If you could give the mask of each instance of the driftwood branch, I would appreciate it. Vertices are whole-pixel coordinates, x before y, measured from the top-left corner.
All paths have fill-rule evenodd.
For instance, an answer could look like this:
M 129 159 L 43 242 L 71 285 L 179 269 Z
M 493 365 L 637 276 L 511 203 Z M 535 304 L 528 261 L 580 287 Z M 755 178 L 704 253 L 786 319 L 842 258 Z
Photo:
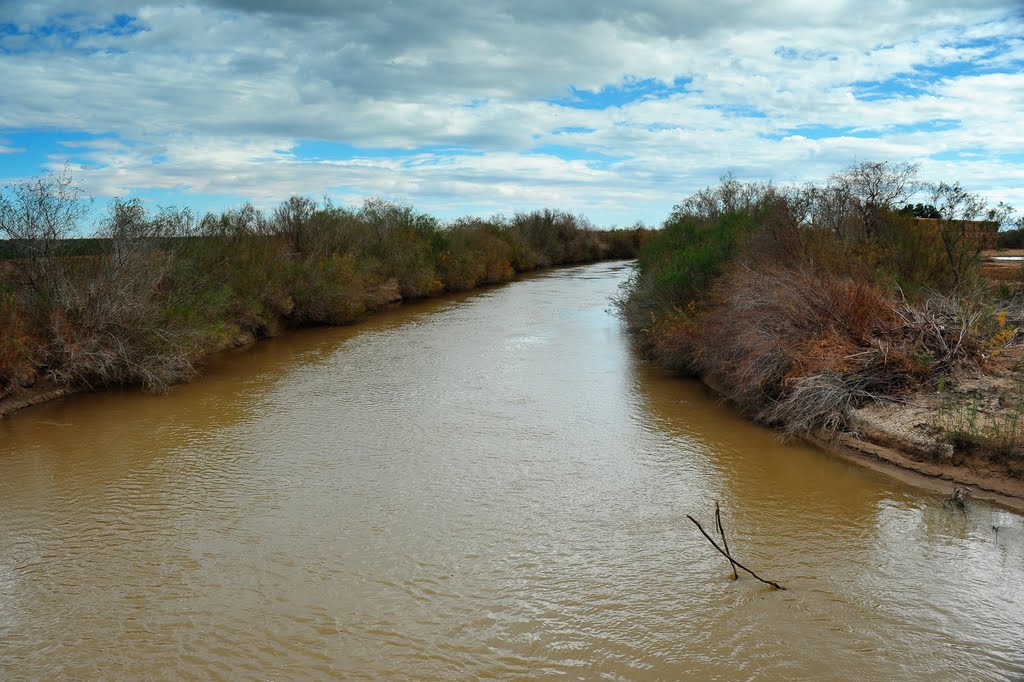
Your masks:
M 725 553 L 729 560 L 734 574 L 734 580 L 738 580 L 739 576 L 736 570 L 736 562 L 732 559 L 725 533 L 721 520 L 721 516 L 719 503 L 716 499 L 715 504 L 715 511 L 716 525 L 724 547 Z
M 773 581 L 767 580 L 762 578 L 739 562 L 734 559 L 729 552 L 721 548 L 694 517 L 688 514 L 687 518 L 696 525 L 698 529 L 704 536 L 714 547 L 718 551 L 730 561 L 734 568 L 738 567 L 748 573 L 756 579 L 763 583 L 780 590 L 787 589 Z

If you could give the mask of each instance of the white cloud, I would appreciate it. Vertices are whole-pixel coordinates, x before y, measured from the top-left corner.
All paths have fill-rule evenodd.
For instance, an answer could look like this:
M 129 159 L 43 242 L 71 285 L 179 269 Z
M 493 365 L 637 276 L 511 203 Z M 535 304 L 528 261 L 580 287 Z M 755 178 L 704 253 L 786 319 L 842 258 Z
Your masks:
M 104 0 L 84 9 L 75 2 L 0 3 L 0 14 L 24 31 L 64 23 L 78 38 L 58 29 L 27 35 L 0 34 L 0 65 L 10 86 L 0 93 L 0 129 L 7 131 L 50 129 L 115 135 L 84 146 L 62 146 L 51 162 L 82 164 L 82 177 L 102 196 L 144 187 L 246 196 L 264 204 L 292 193 L 394 196 L 423 206 L 486 207 L 507 211 L 546 204 L 589 213 L 599 222 L 658 221 L 678 199 L 733 169 L 741 177 L 799 182 L 820 179 L 857 159 L 922 161 L 922 170 L 958 180 L 996 200 L 1018 197 L 1019 178 L 1003 158 L 1024 148 L 1020 118 L 1024 96 L 1024 23 L 1011 0 L 965 3 L 797 0 L 776 3 L 552 2 L 545 0 L 409 3 L 303 1 L 291 2 L 132 3 Z M 602 109 L 582 109 L 555 103 L 573 87 L 593 91 L 648 79 L 686 82 L 685 91 Z M 437 151 L 408 158 L 363 158 L 334 162 L 299 158 L 293 153 L 300 139 L 414 151 L 446 144 L 469 148 L 475 155 L 450 156 Z M 962 151 L 981 155 L 970 162 L 928 160 L 936 153 Z M 542 144 L 575 150 L 557 159 Z M 113 20 L 118 13 L 135 17 L 131 22 Z M 555 134 L 576 127 L 594 132 Z M 612 159 L 587 161 L 597 152 Z
M 2 138 L 0 138 L 0 155 L 9 154 L 17 154 L 27 151 L 23 148 L 10 146 L 9 141 Z

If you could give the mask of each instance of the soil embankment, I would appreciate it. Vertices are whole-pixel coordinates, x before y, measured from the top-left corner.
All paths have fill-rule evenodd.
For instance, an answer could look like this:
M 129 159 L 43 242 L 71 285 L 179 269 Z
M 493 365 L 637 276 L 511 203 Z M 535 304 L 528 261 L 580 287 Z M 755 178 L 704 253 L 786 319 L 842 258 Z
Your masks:
M 906 435 L 899 413 L 901 409 L 897 406 L 888 420 L 866 407 L 858 412 L 856 424 L 860 433 L 844 433 L 831 437 L 821 434 L 807 436 L 807 440 L 831 451 L 846 459 L 914 485 L 948 494 L 955 488 L 967 489 L 973 498 L 989 500 L 1019 511 L 1024 511 L 1024 481 L 988 468 L 982 461 L 975 461 L 972 466 L 954 465 L 948 460 L 930 460 L 920 455 L 918 449 L 920 441 Z
M 1008 472 L 1006 467 L 995 466 L 984 458 L 957 451 L 955 447 L 943 440 L 937 425 L 942 415 L 941 410 L 942 397 L 937 394 L 920 394 L 902 403 L 870 404 L 855 410 L 845 433 L 829 433 L 821 430 L 803 435 L 803 439 L 846 460 L 882 473 L 909 484 L 947 494 L 958 488 L 968 490 L 971 498 L 988 500 L 1018 511 L 1024 511 L 1024 480 Z M 963 392 L 995 394 L 1002 388 L 998 377 L 983 377 L 962 388 Z M 706 377 L 701 380 L 715 392 L 725 396 L 720 385 Z M 987 418 L 999 419 L 998 409 L 989 401 Z

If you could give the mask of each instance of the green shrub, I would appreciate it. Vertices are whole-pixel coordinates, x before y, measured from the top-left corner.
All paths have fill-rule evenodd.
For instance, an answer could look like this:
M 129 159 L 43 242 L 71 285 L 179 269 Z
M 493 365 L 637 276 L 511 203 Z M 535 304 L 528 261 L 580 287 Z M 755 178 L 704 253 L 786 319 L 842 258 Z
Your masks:
M 356 266 L 355 256 L 348 254 L 333 254 L 326 257 L 295 260 L 292 264 L 292 294 L 294 301 L 294 308 L 291 314 L 292 321 L 303 324 L 349 324 L 366 312 L 366 283 Z
M 698 217 L 681 204 L 663 226 L 646 238 L 640 251 L 635 272 L 626 285 L 624 294 L 618 298 L 617 304 L 626 322 L 634 332 L 643 332 L 644 344 L 659 343 L 658 334 L 666 334 L 677 340 L 681 329 L 690 329 L 686 320 L 706 298 L 714 281 L 724 273 L 731 262 L 739 255 L 742 242 L 751 231 L 752 221 L 749 211 L 722 213 L 712 218 Z M 662 359 L 676 358 L 669 363 L 674 369 L 683 370 L 684 360 L 690 355 L 679 342 L 672 342 L 672 353 L 657 352 Z M 688 330 L 682 337 L 692 338 Z M 654 329 L 661 324 L 661 331 Z
M 691 300 L 701 297 L 737 254 L 741 237 L 750 231 L 753 222 L 749 213 L 729 213 L 712 222 L 686 215 L 675 215 L 668 220 L 662 230 L 649 240 L 639 257 L 638 267 L 641 274 L 650 276 L 654 281 L 659 294 L 681 304 L 688 304 Z

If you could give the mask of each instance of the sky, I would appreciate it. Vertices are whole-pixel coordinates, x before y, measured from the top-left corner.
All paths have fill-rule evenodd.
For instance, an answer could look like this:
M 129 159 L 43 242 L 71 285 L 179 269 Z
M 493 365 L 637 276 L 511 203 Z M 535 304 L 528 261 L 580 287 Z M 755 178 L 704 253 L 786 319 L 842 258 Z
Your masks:
M 371 196 L 402 202 L 443 218 L 554 208 L 584 215 L 600 226 L 659 225 L 680 200 L 729 173 L 738 179 L 782 184 L 818 182 L 858 161 L 916 162 L 923 180 L 957 182 L 988 199 L 1024 208 L 1024 4 L 1018 0 L 716 0 L 472 0 L 333 0 L 160 2 L 0 0 L 0 185 L 68 167 L 84 191 L 102 204 L 111 196 L 138 197 L 151 206 L 189 206 L 201 211 L 234 207 L 247 201 L 268 209 L 295 193 L 355 206 Z

